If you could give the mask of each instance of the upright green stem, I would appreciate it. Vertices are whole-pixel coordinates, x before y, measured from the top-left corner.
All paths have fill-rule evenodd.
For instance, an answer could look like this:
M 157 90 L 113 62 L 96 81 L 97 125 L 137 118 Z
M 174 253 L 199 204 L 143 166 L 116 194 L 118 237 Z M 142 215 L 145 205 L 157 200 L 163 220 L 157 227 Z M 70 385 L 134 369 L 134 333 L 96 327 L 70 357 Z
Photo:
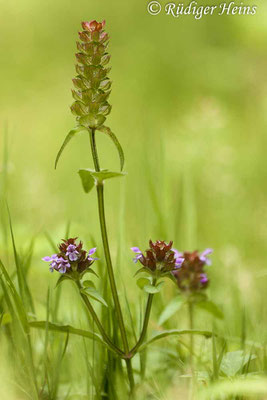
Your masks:
M 112 295 L 116 311 L 124 349 L 125 355 L 129 355 L 129 348 L 128 341 L 121 308 L 118 295 L 114 274 L 111 258 L 108 239 L 106 223 L 104 203 L 104 191 L 103 182 L 98 182 L 97 187 L 98 207 L 101 232 L 103 245 L 107 267 L 108 274 L 111 288 Z M 95 169 L 98 173 L 100 171 L 100 167 L 97 150 L 95 139 L 95 128 L 89 131 L 92 154 L 94 163 Z M 132 393 L 134 386 L 134 380 L 132 367 L 131 362 L 131 358 L 126 359 L 127 371 L 131 389 Z
M 123 356 L 123 352 L 110 340 L 103 327 L 88 298 L 86 295 L 80 292 L 80 294 L 87 308 L 90 313 L 100 332 L 104 341 L 108 344 L 110 348 L 112 348 L 114 352 L 116 352 L 119 356 Z M 82 287 L 80 281 L 76 281 L 79 290 L 79 292 Z
M 100 167 L 99 162 L 97 150 L 95 139 L 95 129 L 91 129 L 93 130 L 89 130 L 89 134 L 91 147 L 92 155 L 96 172 L 98 172 L 100 171 Z
M 145 339 L 147 331 L 149 321 L 152 305 L 154 294 L 149 294 L 146 307 L 145 314 L 142 331 L 141 332 L 140 337 L 135 346 L 131 349 L 130 353 L 136 353 L 139 348 L 142 344 Z M 156 284 L 156 280 L 153 281 L 153 286 L 157 285 Z

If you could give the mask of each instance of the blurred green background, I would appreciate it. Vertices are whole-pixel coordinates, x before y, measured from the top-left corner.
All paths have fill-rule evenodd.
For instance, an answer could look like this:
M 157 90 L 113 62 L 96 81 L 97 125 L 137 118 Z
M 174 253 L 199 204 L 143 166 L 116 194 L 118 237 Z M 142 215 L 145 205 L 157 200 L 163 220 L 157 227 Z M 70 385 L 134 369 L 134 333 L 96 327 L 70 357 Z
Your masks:
M 47 232 L 58 242 L 64 234 L 66 224 L 71 221 L 71 235 L 79 236 L 90 244 L 93 236 L 102 254 L 95 193 L 84 195 L 77 173 L 78 169 L 92 167 L 88 136 L 82 133 L 73 140 L 64 152 L 57 171 L 53 169 L 56 153 L 69 130 L 75 125 L 75 117 L 70 113 L 72 78 L 76 75 L 74 70 L 77 34 L 82 20 L 106 19 L 106 29 L 111 37 L 110 43 L 113 89 L 110 99 L 113 108 L 107 123 L 119 138 L 125 152 L 127 177 L 106 183 L 106 207 L 113 256 L 121 259 L 121 279 L 125 281 L 134 274 L 129 247 L 135 244 L 145 249 L 149 238 L 173 240 L 176 248 L 183 250 L 214 248 L 213 264 L 210 274 L 212 281 L 210 290 L 214 299 L 227 310 L 227 327 L 234 330 L 239 317 L 236 307 L 248 306 L 248 328 L 261 340 L 264 335 L 263 329 L 253 330 L 253 326 L 263 327 L 267 321 L 265 295 L 266 291 L 267 187 L 266 137 L 267 119 L 267 50 L 267 6 L 260 0 L 256 16 L 207 16 L 197 21 L 191 16 L 175 18 L 162 14 L 152 17 L 147 11 L 145 1 L 55 1 L 1 1 L 0 43 L 2 56 L 0 68 L 1 84 L 0 112 L 1 116 L 1 177 L 2 219 L 6 218 L 3 199 L 7 197 L 19 249 L 25 249 L 33 237 L 37 237 L 34 263 L 31 273 L 36 299 L 45 299 L 47 285 L 55 279 L 39 259 L 51 251 L 42 233 Z M 109 139 L 100 135 L 97 139 L 102 168 L 119 169 L 116 151 Z M 5 252 L 6 235 L 1 231 L 1 253 Z M 5 161 L 5 141 L 8 149 L 8 161 Z

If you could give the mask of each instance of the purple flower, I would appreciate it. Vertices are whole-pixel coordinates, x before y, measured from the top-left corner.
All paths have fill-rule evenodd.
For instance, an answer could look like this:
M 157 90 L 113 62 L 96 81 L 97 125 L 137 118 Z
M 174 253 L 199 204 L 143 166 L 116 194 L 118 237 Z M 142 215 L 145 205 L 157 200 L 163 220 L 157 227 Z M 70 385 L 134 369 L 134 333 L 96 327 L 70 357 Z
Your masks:
M 75 272 L 75 277 L 78 271 L 81 277 L 84 274 L 97 258 L 91 256 L 96 252 L 96 248 L 92 248 L 89 252 L 87 257 L 87 251 L 83 250 L 83 246 L 82 242 L 76 243 L 77 238 L 71 238 L 66 240 L 62 240 L 58 247 L 59 249 L 59 253 L 44 257 L 42 260 L 50 263 L 50 271 L 52 272 L 55 270 L 63 274 L 67 273 L 70 274 Z
M 208 279 L 206 274 L 204 273 L 202 274 L 200 274 L 200 281 L 203 285 L 204 284 L 208 283 Z
M 51 262 L 57 258 L 57 254 L 53 254 L 52 256 L 47 256 L 41 259 L 44 261 L 47 262 Z
M 62 257 L 60 257 L 56 254 L 55 254 L 51 256 L 52 257 L 47 256 L 42 259 L 43 261 L 50 262 L 50 272 L 52 272 L 55 270 L 56 270 L 61 273 L 65 273 L 67 270 L 67 268 L 70 268 L 70 264 L 67 260 Z
M 136 256 L 133 259 L 133 260 L 136 264 L 140 258 L 141 259 L 143 256 L 143 255 L 141 251 L 138 247 L 132 247 L 131 249 L 135 254 L 136 252 Z
M 172 248 L 173 253 L 174 251 L 175 257 L 175 266 L 176 268 L 180 268 L 184 260 L 183 253 L 180 252 L 176 249 Z
M 100 258 L 92 257 L 91 257 L 96 251 L 97 248 L 96 247 L 91 249 L 90 249 L 88 253 L 87 259 L 90 261 L 98 260 Z
M 209 280 L 206 274 L 204 269 L 206 265 L 210 265 L 211 263 L 207 256 L 212 253 L 213 250 L 208 248 L 201 253 L 197 251 L 180 253 L 176 250 L 175 250 L 177 258 L 183 258 L 183 261 L 180 265 L 173 273 L 179 287 L 183 292 L 193 293 L 206 288 L 209 284 Z
M 70 244 L 67 248 L 66 257 L 67 255 L 70 261 L 76 261 L 79 257 L 79 251 L 77 251 L 77 246 L 73 244 Z
M 213 252 L 213 249 L 209 248 L 208 248 L 206 249 L 201 253 L 200 252 L 199 259 L 202 261 L 207 265 L 211 265 L 211 260 L 209 258 L 205 257 Z

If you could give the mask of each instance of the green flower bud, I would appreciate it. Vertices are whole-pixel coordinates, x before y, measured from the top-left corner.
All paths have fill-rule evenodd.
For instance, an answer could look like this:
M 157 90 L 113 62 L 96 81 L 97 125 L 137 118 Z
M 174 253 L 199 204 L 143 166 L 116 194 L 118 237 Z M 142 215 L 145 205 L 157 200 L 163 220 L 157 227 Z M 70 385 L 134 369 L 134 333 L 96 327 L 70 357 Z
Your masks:
M 75 101 L 71 107 L 71 112 L 75 115 L 79 125 L 89 128 L 99 128 L 105 122 L 106 116 L 111 112 L 111 106 L 107 100 L 110 94 L 111 82 L 108 77 L 111 68 L 106 67 L 110 60 L 110 56 L 107 52 L 108 40 L 108 34 L 102 30 L 106 22 L 89 21 L 91 22 L 82 22 L 83 31 L 78 33 L 81 41 L 77 43 L 78 54 L 76 52 L 76 58 L 78 63 L 76 67 L 77 76 L 73 80 L 74 85 L 77 90 L 72 90 L 72 94 Z

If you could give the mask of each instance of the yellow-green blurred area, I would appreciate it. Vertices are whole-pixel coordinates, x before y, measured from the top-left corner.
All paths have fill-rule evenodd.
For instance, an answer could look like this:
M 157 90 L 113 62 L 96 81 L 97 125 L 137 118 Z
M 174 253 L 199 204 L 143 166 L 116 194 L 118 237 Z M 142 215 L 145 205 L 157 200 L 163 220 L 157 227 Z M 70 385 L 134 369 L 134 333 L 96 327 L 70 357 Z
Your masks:
M 30 283 L 34 297 L 43 316 L 47 286 L 54 287 L 56 279 L 40 259 L 52 251 L 44 233 L 49 234 L 56 243 L 61 239 L 69 222 L 71 236 L 80 236 L 88 247 L 95 242 L 98 248 L 98 255 L 103 258 L 95 192 L 84 194 L 77 171 L 81 168 L 93 168 L 88 135 L 83 131 L 69 143 L 55 172 L 54 165 L 56 154 L 69 130 L 75 126 L 75 118 L 70 112 L 72 79 L 75 75 L 75 55 L 81 20 L 105 19 L 110 39 L 112 93 L 110 99 L 113 109 L 106 122 L 119 139 L 125 153 L 127 177 L 105 182 L 107 219 L 114 265 L 119 264 L 119 286 L 124 281 L 132 304 L 141 293 L 134 283 L 136 268 L 132 262 L 131 245 L 146 249 L 149 239 L 173 240 L 175 249 L 186 250 L 214 248 L 213 264 L 208 271 L 211 280 L 209 295 L 224 309 L 226 317 L 219 327 L 237 336 L 241 334 L 242 319 L 245 315 L 249 337 L 259 342 L 266 341 L 266 306 L 267 260 L 266 244 L 267 236 L 267 166 L 266 157 L 267 135 L 267 50 L 267 7 L 263 0 L 257 0 L 257 15 L 208 16 L 196 21 L 192 15 L 175 18 L 161 13 L 155 17 L 147 13 L 147 1 L 23 0 L 0 0 L 1 89 L 0 104 L 1 126 L 1 208 L 2 222 L 0 255 L 7 263 L 10 273 L 14 269 L 5 208 L 5 198 L 9 205 L 18 251 L 25 251 L 33 238 L 37 239 L 30 274 Z M 119 171 L 119 162 L 116 150 L 109 138 L 98 132 L 97 143 L 102 168 Z M 175 294 L 176 288 L 167 282 L 163 296 L 167 301 Z M 203 318 L 198 324 L 205 327 L 206 322 Z M 154 318 L 153 329 L 158 329 Z

